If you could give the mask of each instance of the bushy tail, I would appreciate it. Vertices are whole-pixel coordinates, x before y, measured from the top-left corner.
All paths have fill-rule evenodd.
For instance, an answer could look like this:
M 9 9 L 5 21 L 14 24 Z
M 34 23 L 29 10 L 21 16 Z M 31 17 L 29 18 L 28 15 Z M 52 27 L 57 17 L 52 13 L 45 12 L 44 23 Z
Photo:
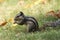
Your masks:
M 56 28 L 54 27 L 60 26 L 60 19 L 56 20 L 58 21 L 50 22 L 45 23 L 39 28 L 40 32 L 41 30 L 45 30 L 46 27 L 51 27 Z

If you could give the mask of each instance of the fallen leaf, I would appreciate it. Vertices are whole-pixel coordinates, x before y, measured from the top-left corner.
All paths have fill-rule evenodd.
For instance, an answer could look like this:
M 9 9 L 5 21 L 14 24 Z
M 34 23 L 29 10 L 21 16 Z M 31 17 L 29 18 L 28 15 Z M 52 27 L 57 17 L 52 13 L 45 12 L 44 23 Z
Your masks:
M 7 24 L 7 22 L 5 21 L 3 22 L 2 23 L 1 21 L 0 26 L 3 26 Z

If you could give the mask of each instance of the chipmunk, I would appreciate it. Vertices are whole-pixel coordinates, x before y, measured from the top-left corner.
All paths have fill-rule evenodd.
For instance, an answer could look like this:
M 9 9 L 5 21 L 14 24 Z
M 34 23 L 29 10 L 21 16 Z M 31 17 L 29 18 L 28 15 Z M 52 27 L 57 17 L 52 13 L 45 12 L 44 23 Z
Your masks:
M 27 31 L 30 32 L 38 31 L 45 30 L 46 27 L 55 27 L 60 26 L 60 20 L 59 20 L 52 22 L 48 22 L 43 24 L 42 27 L 39 28 L 39 26 L 37 20 L 33 17 L 25 16 L 23 12 L 21 12 L 17 14 L 14 19 L 14 23 L 18 24 L 19 25 L 24 25 L 24 24 L 28 26 L 28 27 Z
M 28 26 L 27 32 L 28 31 L 29 32 L 33 32 L 38 30 L 39 28 L 39 26 L 37 20 L 33 17 L 25 16 L 23 12 L 21 12 L 17 14 L 14 19 L 15 22 L 13 23 L 17 23 L 19 25 L 24 25 L 24 24 Z

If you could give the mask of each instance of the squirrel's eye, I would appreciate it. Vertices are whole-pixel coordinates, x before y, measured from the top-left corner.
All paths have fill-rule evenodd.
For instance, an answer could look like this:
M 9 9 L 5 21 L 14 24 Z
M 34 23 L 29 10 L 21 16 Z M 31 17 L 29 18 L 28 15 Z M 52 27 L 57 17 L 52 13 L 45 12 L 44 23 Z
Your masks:
M 18 15 L 17 17 L 19 17 Z
M 16 16 L 16 18 L 19 18 L 19 16 Z

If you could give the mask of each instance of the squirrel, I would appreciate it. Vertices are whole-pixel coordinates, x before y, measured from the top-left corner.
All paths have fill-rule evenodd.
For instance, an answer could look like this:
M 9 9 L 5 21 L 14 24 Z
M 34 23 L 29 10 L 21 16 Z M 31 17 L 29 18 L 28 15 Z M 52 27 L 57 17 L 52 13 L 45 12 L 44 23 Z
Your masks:
M 19 25 L 25 25 L 23 24 L 27 25 L 28 28 L 27 29 L 28 32 L 32 32 L 45 30 L 46 27 L 55 27 L 60 26 L 60 20 L 58 19 L 57 21 L 44 23 L 42 26 L 42 27 L 39 28 L 39 26 L 37 20 L 33 17 L 25 16 L 23 12 L 21 12 L 17 14 L 14 19 L 14 23 L 18 24 Z
M 34 32 L 38 30 L 39 28 L 39 26 L 37 20 L 33 17 L 25 16 L 23 12 L 21 12 L 17 14 L 14 19 L 14 23 L 15 23 L 19 25 L 24 25 L 24 24 L 28 26 L 27 31 L 30 32 Z

